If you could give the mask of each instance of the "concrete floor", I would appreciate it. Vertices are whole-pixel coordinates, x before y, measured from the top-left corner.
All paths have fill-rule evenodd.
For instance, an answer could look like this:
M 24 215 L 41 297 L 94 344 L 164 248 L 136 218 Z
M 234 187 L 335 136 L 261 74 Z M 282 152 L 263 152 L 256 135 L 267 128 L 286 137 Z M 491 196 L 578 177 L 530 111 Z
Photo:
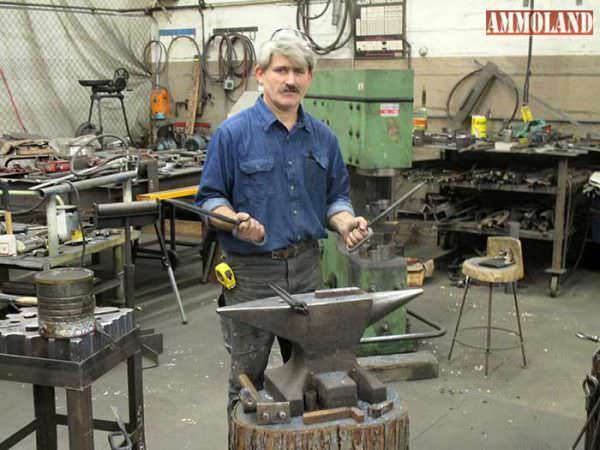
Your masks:
M 596 345 L 574 337 L 577 330 L 598 334 L 600 278 L 596 272 L 580 271 L 564 287 L 559 299 L 546 296 L 547 280 L 541 276 L 520 290 L 520 302 L 529 366 L 523 370 L 519 349 L 493 353 L 490 358 L 491 372 L 487 378 L 483 373 L 483 353 L 458 346 L 452 362 L 447 362 L 447 353 L 463 290 L 450 285 L 444 272 L 440 271 L 425 285 L 425 294 L 410 304 L 411 308 L 446 327 L 450 332 L 438 340 L 420 343 L 420 350 L 430 350 L 440 358 L 440 378 L 430 380 L 392 383 L 390 387 L 396 390 L 410 415 L 411 449 L 514 449 L 533 450 L 570 448 L 585 418 L 581 381 L 589 369 Z M 229 359 L 222 346 L 218 317 L 215 312 L 216 286 L 198 285 L 199 263 L 193 262 L 177 271 L 189 317 L 189 325 L 181 325 L 171 297 L 164 287 L 157 290 L 149 280 L 166 276 L 155 268 L 156 262 L 145 261 L 138 264 L 138 297 L 152 300 L 145 302 L 141 320 L 143 327 L 156 327 L 164 333 L 165 347 L 160 366 L 144 371 L 147 443 L 150 450 L 226 449 L 225 393 Z M 32 418 L 31 386 L 0 381 L 0 437 L 4 437 Z M 128 416 L 125 371 L 122 364 L 93 385 L 94 412 L 97 417 L 111 418 L 111 406 L 116 406 L 123 417 Z M 486 312 L 487 288 L 475 287 L 470 294 L 470 302 L 464 320 L 465 326 L 483 323 Z M 512 298 L 498 288 L 494 306 L 494 316 L 499 326 L 513 327 L 515 318 L 512 311 Z M 105 433 L 96 432 L 96 449 L 109 449 Z M 23 450 L 35 448 L 35 440 L 31 437 L 14 448 Z M 68 448 L 66 430 L 59 426 L 60 449 Z M 64 392 L 58 391 L 58 411 L 65 412 Z M 509 341 L 499 335 L 495 342 L 500 345 Z M 483 335 L 472 334 L 464 339 L 483 339 Z

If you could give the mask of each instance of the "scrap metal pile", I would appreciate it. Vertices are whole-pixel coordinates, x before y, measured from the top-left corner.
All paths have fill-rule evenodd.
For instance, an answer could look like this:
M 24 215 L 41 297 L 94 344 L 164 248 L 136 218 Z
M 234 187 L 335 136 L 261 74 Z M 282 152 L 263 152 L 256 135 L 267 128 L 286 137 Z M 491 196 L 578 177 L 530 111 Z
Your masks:
M 71 172 L 74 164 L 73 157 L 77 156 L 76 160 L 77 169 L 92 168 L 102 165 L 105 160 L 110 159 L 124 151 L 119 142 L 88 142 L 90 136 L 82 136 L 78 138 L 30 138 L 5 134 L 0 136 L 0 174 L 15 176 L 19 175 L 31 178 L 52 177 L 57 174 Z M 136 150 L 140 158 L 147 161 L 154 161 L 161 174 L 169 174 L 176 169 L 192 167 L 202 167 L 205 157 L 206 139 L 198 137 L 195 141 L 191 141 L 192 146 L 187 144 L 182 148 L 168 148 L 158 151 L 147 149 Z
M 554 214 L 553 209 L 541 207 L 534 205 L 527 205 L 505 209 L 486 206 L 485 200 L 472 196 L 465 199 L 455 195 L 448 196 L 437 194 L 431 198 L 432 203 L 429 208 L 439 225 L 463 222 L 473 224 L 480 229 L 505 228 L 507 222 L 518 222 L 521 230 L 530 230 L 544 233 L 552 231 L 554 227 Z
M 505 228 L 508 221 L 519 223 L 520 229 L 549 234 L 554 229 L 554 214 L 552 197 L 525 197 L 529 193 L 534 194 L 538 192 L 554 193 L 556 188 L 556 174 L 553 168 L 534 171 L 516 170 L 512 168 L 472 168 L 468 170 L 431 169 L 423 170 L 412 170 L 404 174 L 410 182 L 426 180 L 430 183 L 430 192 L 426 194 L 414 211 L 403 211 L 403 213 L 413 213 L 421 216 L 426 220 L 432 220 L 440 225 L 458 224 L 463 223 L 478 229 Z M 569 173 L 568 185 L 574 193 L 588 175 L 588 170 L 572 169 Z M 514 195 L 524 195 L 515 203 Z
M 130 332 L 135 328 L 133 310 L 128 308 L 104 307 L 97 307 L 94 312 L 96 323 L 96 332 L 88 334 L 84 336 L 65 339 L 46 338 L 41 335 L 38 324 L 38 307 L 27 307 L 14 314 L 7 314 L 5 320 L 0 320 L 0 353 L 6 354 L 47 358 L 74 361 L 82 361 Z
M 460 171 L 444 172 L 439 175 L 438 180 L 441 184 L 463 183 L 467 183 L 473 186 L 485 184 L 506 185 L 522 185 L 534 188 L 543 186 L 547 187 L 556 185 L 555 170 L 549 169 L 536 172 L 511 170 L 512 169 L 485 168 L 487 169 L 475 169 L 467 171 Z

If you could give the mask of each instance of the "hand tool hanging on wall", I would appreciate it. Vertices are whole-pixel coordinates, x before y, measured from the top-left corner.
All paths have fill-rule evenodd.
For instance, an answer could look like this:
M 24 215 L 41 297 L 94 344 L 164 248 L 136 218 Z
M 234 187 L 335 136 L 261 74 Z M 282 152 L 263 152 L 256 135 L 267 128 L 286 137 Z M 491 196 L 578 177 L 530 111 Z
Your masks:
M 391 204 L 388 208 L 383 211 L 368 223 L 369 227 L 369 232 L 367 236 L 352 247 L 348 248 L 348 252 L 352 253 L 356 251 L 360 248 L 372 237 L 373 233 L 372 227 L 377 223 L 386 217 L 404 202 L 425 185 L 427 184 L 427 181 L 423 181 L 418 184 L 411 189 L 397 200 Z

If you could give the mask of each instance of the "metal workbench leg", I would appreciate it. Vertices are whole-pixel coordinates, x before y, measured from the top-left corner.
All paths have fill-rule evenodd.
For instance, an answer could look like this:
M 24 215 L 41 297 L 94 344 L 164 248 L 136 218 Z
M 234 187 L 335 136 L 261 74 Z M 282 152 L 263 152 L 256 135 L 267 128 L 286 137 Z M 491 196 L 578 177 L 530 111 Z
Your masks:
M 92 406 L 91 385 L 81 390 L 66 389 L 67 397 L 67 421 L 69 432 L 69 450 L 93 450 L 94 446 L 93 431 L 94 433 L 93 422 Z
M 134 443 L 133 450 L 146 450 L 145 440 L 143 390 L 142 365 L 142 356 L 141 349 L 127 359 L 128 388 L 129 406 L 129 418 L 128 431 L 130 435 L 134 433 Z
M 164 238 L 166 235 L 166 227 L 165 216 L 168 207 L 167 204 L 161 201 L 160 204 L 160 210 L 159 208 L 160 216 L 160 227 L 162 235 Z
M 177 248 L 176 247 L 176 211 L 175 207 L 171 204 L 170 213 L 170 245 L 173 252 L 176 252 Z
M 120 304 L 125 304 L 125 291 L 124 268 L 124 264 L 123 245 L 119 245 L 112 248 L 113 270 L 113 276 L 121 279 L 120 285 L 116 288 L 115 297 L 115 303 Z
M 50 196 L 47 202 L 46 211 L 47 224 L 48 240 L 48 255 L 50 258 L 58 256 L 59 237 L 58 236 L 57 213 L 57 206 L 56 195 L 50 195 Z
M 555 203 L 554 220 L 553 252 L 552 257 L 552 266 L 551 270 L 552 276 L 550 286 L 550 292 L 553 297 L 558 295 L 560 284 L 560 276 L 564 271 L 563 250 L 564 242 L 567 237 L 565 235 L 565 214 L 568 168 L 568 158 L 561 158 L 558 162 L 556 199 Z
M 33 385 L 34 408 L 35 416 L 37 421 L 36 436 L 36 448 L 39 450 L 57 450 L 57 426 L 56 417 L 55 394 L 55 389 L 51 387 L 37 385 Z

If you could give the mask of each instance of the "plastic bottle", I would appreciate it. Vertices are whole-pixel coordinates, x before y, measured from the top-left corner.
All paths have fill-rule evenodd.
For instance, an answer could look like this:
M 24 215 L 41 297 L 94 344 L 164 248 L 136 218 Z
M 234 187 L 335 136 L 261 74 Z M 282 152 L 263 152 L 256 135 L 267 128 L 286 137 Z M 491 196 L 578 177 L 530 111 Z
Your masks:
M 421 107 L 414 109 L 413 114 L 413 132 L 419 130 L 423 131 L 427 130 L 428 122 L 428 114 L 426 106 L 426 91 L 424 86 L 423 88 L 421 98 Z

